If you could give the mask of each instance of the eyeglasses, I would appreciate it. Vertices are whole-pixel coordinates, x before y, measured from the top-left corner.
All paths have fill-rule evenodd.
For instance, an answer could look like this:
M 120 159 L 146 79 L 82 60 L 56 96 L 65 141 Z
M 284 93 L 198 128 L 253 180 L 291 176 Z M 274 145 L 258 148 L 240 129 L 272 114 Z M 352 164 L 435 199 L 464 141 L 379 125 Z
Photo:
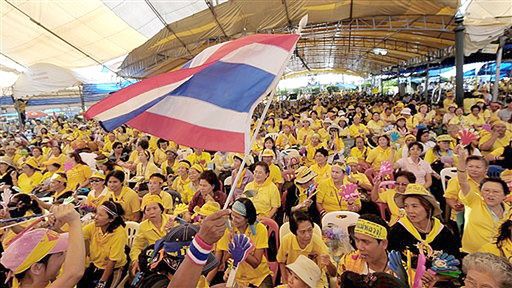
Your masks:
M 90 182 L 93 183 L 104 182 L 104 180 L 98 179 L 91 179 Z

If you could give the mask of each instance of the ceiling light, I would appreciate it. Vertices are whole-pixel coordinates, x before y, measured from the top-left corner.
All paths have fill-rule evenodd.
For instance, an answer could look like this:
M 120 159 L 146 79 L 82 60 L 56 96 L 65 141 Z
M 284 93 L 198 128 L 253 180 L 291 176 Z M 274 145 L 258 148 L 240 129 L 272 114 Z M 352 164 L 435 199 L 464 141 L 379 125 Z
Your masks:
M 383 56 L 387 55 L 388 51 L 385 49 L 379 48 L 375 48 L 371 51 L 376 55 L 381 55 Z

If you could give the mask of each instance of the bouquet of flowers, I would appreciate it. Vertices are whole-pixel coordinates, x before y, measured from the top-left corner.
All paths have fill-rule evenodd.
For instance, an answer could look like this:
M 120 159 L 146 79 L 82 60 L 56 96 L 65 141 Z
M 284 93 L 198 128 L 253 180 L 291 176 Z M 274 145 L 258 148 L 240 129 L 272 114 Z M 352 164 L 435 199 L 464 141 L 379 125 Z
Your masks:
M 329 253 L 333 258 L 338 263 L 342 256 L 347 254 L 354 250 L 350 243 L 350 238 L 348 233 L 341 228 L 337 226 L 333 225 L 329 225 L 323 229 L 323 235 L 324 241 L 329 249 Z

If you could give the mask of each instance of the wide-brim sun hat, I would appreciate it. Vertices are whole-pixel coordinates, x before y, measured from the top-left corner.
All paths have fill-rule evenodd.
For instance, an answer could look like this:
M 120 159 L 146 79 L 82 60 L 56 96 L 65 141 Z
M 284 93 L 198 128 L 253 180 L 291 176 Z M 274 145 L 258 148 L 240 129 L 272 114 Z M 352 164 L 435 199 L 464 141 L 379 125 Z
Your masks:
M 317 264 L 304 255 L 299 255 L 299 257 L 292 263 L 286 266 L 289 270 L 296 274 L 305 284 L 312 288 L 316 288 L 321 278 L 321 271 Z
M 394 199 L 396 203 L 399 208 L 404 208 L 405 204 L 404 205 L 404 200 L 408 197 L 413 196 L 417 196 L 421 197 L 430 203 L 433 208 L 433 216 L 438 216 L 442 214 L 439 204 L 435 198 L 423 185 L 419 184 L 408 184 L 406 190 L 403 194 L 399 193 L 395 193 Z
M 296 175 L 295 182 L 297 184 L 304 184 L 308 182 L 318 175 L 308 167 L 304 166 L 301 166 L 303 167 L 299 167 L 296 171 Z

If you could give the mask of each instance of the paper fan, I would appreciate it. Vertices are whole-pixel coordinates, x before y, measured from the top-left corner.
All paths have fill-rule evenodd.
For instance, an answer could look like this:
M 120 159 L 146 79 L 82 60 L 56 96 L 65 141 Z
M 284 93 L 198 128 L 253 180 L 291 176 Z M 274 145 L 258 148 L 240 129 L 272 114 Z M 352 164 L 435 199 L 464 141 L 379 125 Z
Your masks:
M 400 134 L 396 131 L 392 131 L 394 132 L 391 132 L 389 136 L 390 136 L 391 142 L 395 143 L 396 142 L 400 139 Z
M 379 173 L 380 176 L 388 175 L 393 173 L 393 165 L 388 161 L 383 161 L 380 168 Z
M 473 142 L 473 141 L 478 139 L 478 138 L 474 132 L 466 129 L 465 129 L 460 132 L 459 133 L 461 144 L 465 146 L 468 145 Z
M 482 125 L 482 129 L 485 131 L 490 132 L 492 131 L 492 126 L 490 124 L 486 123 L 487 124 Z
M 359 197 L 359 193 L 357 189 L 359 185 L 351 183 L 342 186 L 340 191 L 340 195 L 343 199 L 347 201 L 351 199 L 355 199 Z

